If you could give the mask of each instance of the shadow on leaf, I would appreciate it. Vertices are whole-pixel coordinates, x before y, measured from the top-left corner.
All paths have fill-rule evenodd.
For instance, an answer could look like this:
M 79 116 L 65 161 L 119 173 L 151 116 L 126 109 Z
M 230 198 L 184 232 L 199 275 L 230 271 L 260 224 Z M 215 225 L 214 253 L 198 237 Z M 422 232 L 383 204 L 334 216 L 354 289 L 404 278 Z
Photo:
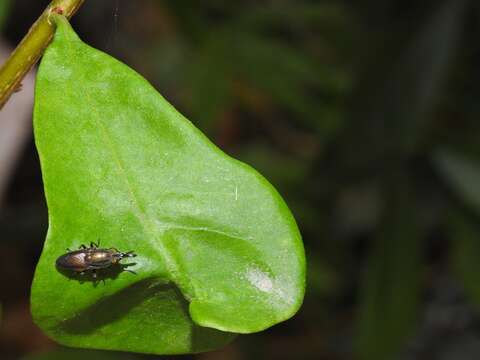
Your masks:
M 130 273 L 134 276 L 136 274 L 132 271 L 127 269 L 128 267 L 136 265 L 136 263 L 130 263 L 122 264 L 118 263 L 104 269 L 96 269 L 96 277 L 94 277 L 92 272 L 88 271 L 83 274 L 70 270 L 59 267 L 56 267 L 59 272 L 66 277 L 70 279 L 79 281 L 81 283 L 90 282 L 97 286 L 99 282 L 104 282 L 108 279 L 113 280 L 117 278 L 121 273 L 126 272 Z
M 130 310 L 139 305 L 146 300 L 163 292 L 171 290 L 176 287 L 171 284 L 158 283 L 158 280 L 150 278 L 138 282 L 108 297 L 102 299 L 84 310 L 79 312 L 73 317 L 64 321 L 61 326 L 65 331 L 74 334 L 88 334 L 105 325 L 111 323 L 120 319 L 128 314 Z M 121 273 L 123 269 L 110 274 L 116 276 Z
M 71 334 L 80 335 L 90 334 L 104 326 L 119 320 L 128 315 L 131 310 L 154 297 L 164 297 L 171 293 L 175 294 L 175 298 L 181 305 L 182 311 L 186 317 L 190 317 L 188 309 L 188 301 L 184 298 L 182 294 L 175 284 L 161 282 L 156 278 L 149 278 L 140 281 L 122 290 L 111 296 L 102 299 L 91 306 L 79 312 L 73 317 L 62 322 L 60 326 L 64 331 Z M 191 336 L 191 340 L 192 348 L 214 346 L 220 342 L 227 343 L 236 336 L 236 334 L 223 332 L 212 328 L 207 328 L 196 325 L 192 321 Z M 225 334 L 232 336 L 225 338 Z

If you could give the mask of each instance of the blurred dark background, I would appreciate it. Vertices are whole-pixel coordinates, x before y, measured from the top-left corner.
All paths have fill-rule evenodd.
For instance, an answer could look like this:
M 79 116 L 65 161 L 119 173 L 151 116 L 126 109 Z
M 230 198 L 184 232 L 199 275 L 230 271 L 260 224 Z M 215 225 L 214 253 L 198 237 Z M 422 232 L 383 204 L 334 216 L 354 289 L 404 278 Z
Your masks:
M 362 360 L 417 359 L 453 360 L 480 359 L 480 83 L 480 4 L 474 0 L 343 0 L 318 1 L 296 0 L 248 0 L 232 2 L 217 0 L 109 0 L 97 1 L 87 0 L 72 22 L 81 37 L 88 43 L 115 56 L 141 73 L 172 103 L 226 152 L 254 166 L 278 188 L 296 217 L 304 239 L 308 263 L 308 285 L 304 305 L 294 318 L 261 333 L 241 336 L 225 349 L 210 353 L 178 358 L 210 360 L 223 359 L 358 359 Z M 39 163 L 30 131 L 10 171 L 0 172 L 8 186 L 0 190 L 0 296 L 3 317 L 0 326 L 0 359 L 151 359 L 155 356 L 62 349 L 44 336 L 32 322 L 29 312 L 29 289 L 48 225 Z M 18 43 L 48 2 L 27 0 L 0 1 L 3 39 L 12 46 Z

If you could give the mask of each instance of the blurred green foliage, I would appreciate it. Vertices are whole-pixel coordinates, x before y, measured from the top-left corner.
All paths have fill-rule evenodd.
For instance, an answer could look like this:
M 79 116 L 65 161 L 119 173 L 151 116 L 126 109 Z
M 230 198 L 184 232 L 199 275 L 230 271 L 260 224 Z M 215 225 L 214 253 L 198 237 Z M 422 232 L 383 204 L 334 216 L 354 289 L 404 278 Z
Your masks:
M 206 130 L 211 130 L 231 109 L 239 109 L 254 114 L 278 110 L 289 112 L 294 120 L 307 129 L 322 132 L 322 136 L 339 128 L 343 97 L 351 87 L 348 65 L 338 60 L 345 58 L 346 53 L 351 49 L 346 42 L 351 40 L 346 33 L 354 24 L 350 22 L 347 8 L 335 4 L 286 1 L 273 7 L 263 3 L 248 2 L 233 6 L 229 3 L 213 1 L 202 2 L 184 1 L 169 2 L 161 1 L 158 6 L 178 27 L 164 35 L 155 48 L 156 60 L 160 63 L 158 77 L 162 86 L 176 86 L 184 94 L 182 100 L 193 118 Z M 313 29 L 322 35 L 320 39 L 315 36 L 304 37 Z M 318 92 L 324 93 L 322 97 L 316 96 Z M 166 65 L 164 58 L 170 60 Z
M 2 30 L 4 28 L 6 20 L 8 19 L 8 16 L 10 11 L 11 5 L 11 1 L 9 0 L 0 0 L 0 30 Z

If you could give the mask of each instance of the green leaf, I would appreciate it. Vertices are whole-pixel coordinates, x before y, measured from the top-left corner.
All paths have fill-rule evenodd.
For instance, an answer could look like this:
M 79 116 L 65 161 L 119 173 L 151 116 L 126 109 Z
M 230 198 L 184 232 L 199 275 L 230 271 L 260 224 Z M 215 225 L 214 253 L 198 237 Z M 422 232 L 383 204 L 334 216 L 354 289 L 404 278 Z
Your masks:
M 300 234 L 290 211 L 273 187 L 255 170 L 225 155 L 163 98 L 140 76 L 122 63 L 82 43 L 64 18 L 58 17 L 59 24 L 54 40 L 46 52 L 38 72 L 34 116 L 35 137 L 41 163 L 49 214 L 49 229 L 32 287 L 32 312 L 35 321 L 49 336 L 66 345 L 91 348 L 125 350 L 160 354 L 195 352 L 216 348 L 232 340 L 232 334 L 222 332 L 248 333 L 262 330 L 291 317 L 298 309 L 303 299 L 305 280 L 305 260 Z M 123 251 L 134 250 L 138 255 L 130 269 L 138 274 L 108 271 L 105 284 L 82 283 L 56 270 L 55 259 L 66 251 L 98 239 L 104 247 L 115 247 Z
M 56 350 L 47 352 L 31 354 L 21 358 L 21 360 L 66 360 L 64 359 L 73 360 L 83 360 L 87 359 L 104 360 L 134 360 L 139 358 L 132 354 L 107 351 L 79 350 L 81 349 L 58 349 Z

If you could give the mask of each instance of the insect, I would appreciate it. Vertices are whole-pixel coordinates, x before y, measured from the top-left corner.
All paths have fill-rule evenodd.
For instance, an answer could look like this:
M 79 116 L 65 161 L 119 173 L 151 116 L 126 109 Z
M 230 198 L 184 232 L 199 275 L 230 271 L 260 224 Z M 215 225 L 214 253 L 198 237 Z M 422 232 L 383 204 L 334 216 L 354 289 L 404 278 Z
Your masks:
M 94 279 L 97 279 L 97 270 L 108 268 L 113 265 L 118 264 L 124 258 L 129 258 L 137 256 L 133 251 L 121 252 L 115 248 L 99 248 L 100 244 L 98 243 L 91 242 L 89 248 L 82 244 L 78 250 L 72 251 L 67 248 L 67 253 L 56 259 L 56 266 L 60 269 L 67 270 L 84 275 L 86 271 L 91 271 Z M 134 273 L 133 271 L 124 269 L 123 270 Z

